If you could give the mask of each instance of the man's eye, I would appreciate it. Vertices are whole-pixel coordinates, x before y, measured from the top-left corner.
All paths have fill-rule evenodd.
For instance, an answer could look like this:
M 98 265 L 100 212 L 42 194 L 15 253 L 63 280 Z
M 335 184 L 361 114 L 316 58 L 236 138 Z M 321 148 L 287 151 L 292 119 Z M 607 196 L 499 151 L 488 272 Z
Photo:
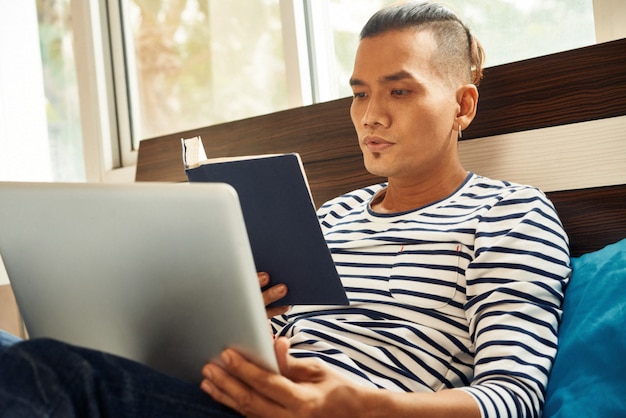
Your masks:
M 393 95 L 400 96 L 406 95 L 408 92 L 407 90 L 403 89 L 395 89 L 391 91 L 392 96 Z
M 358 99 L 366 97 L 366 93 L 362 92 L 354 92 L 353 94 L 353 98 Z

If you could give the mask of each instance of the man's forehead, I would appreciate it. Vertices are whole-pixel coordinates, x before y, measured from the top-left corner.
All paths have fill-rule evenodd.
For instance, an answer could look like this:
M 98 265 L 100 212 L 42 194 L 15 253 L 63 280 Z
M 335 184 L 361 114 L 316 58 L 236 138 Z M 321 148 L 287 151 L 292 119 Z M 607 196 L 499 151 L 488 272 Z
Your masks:
M 385 45 L 388 47 L 401 47 L 408 48 L 410 47 L 429 50 L 437 45 L 435 34 L 431 28 L 427 26 L 425 27 L 411 27 L 399 29 L 393 29 L 368 37 L 363 38 L 359 42 L 358 49 L 370 47 L 370 45 L 377 46 Z
M 431 58 L 436 50 L 437 44 L 434 37 L 430 31 L 419 30 L 415 29 L 406 29 L 389 31 L 375 36 L 362 39 L 359 43 L 355 57 L 355 65 L 360 65 L 365 66 L 370 62 L 374 61 L 380 64 L 396 64 L 400 65 L 404 62 L 414 61 L 416 60 L 428 62 Z M 396 71 L 389 71 L 390 74 Z

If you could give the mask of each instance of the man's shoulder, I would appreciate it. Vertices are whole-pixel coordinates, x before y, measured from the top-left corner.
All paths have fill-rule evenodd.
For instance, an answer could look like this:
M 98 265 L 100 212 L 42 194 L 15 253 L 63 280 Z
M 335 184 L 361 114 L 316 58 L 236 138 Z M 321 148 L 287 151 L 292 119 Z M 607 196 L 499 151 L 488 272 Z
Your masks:
M 475 176 L 471 186 L 466 188 L 463 196 L 459 198 L 467 206 L 481 206 L 485 211 L 484 216 L 488 217 L 500 217 L 505 216 L 515 218 L 533 212 L 541 213 L 553 219 L 558 218 L 554 205 L 544 192 L 538 188 L 530 185 L 501 180 L 495 180 L 479 176 Z
M 505 198 L 511 196 L 533 196 L 545 198 L 545 194 L 539 189 L 531 185 L 513 182 L 505 180 L 498 180 L 474 174 L 468 183 L 463 192 L 471 196 L 481 197 L 496 196 L 500 198 Z

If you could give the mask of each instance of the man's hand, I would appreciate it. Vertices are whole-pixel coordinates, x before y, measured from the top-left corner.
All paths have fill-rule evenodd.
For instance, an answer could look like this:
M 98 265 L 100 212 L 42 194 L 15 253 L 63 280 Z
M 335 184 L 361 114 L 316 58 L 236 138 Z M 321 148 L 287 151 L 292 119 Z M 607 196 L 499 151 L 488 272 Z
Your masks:
M 217 401 L 226 405 L 248 417 L 299 418 L 341 416 L 351 417 L 364 416 L 364 411 L 372 412 L 369 400 L 377 398 L 374 394 L 379 390 L 359 388 L 345 378 L 315 359 L 298 359 L 288 355 L 289 343 L 286 338 L 279 338 L 274 345 L 281 374 L 272 373 L 257 366 L 232 349 L 225 350 L 221 355 L 222 366 L 211 362 L 203 368 L 204 380 L 201 385 L 202 389 Z
M 284 297 L 287 293 L 287 288 L 285 284 L 278 284 L 271 287 L 262 292 L 268 318 L 285 313 L 289 308 L 289 306 L 279 306 L 275 307 L 267 308 L 268 305 Z M 264 272 L 257 273 L 260 287 L 262 288 L 268 284 L 270 280 L 270 278 L 268 274 Z

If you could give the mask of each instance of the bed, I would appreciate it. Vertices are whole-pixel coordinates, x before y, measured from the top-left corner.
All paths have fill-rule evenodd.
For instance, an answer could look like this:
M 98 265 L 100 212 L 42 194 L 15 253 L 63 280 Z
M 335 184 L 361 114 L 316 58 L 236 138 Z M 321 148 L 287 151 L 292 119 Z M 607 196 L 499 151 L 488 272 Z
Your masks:
M 606 43 L 489 68 L 479 88 L 480 96 L 478 116 L 465 132 L 458 148 L 466 169 L 491 177 L 535 185 L 544 190 L 555 205 L 569 236 L 574 272 L 566 293 L 560 346 L 548 389 L 545 416 L 554 417 L 578 416 L 626 416 L 626 365 L 622 358 L 626 351 L 626 223 L 626 39 Z M 201 135 L 208 156 L 216 157 L 250 154 L 298 152 L 303 159 L 316 206 L 337 195 L 383 180 L 366 173 L 349 116 L 350 97 L 233 122 L 205 127 L 142 141 L 139 148 L 136 181 L 187 181 L 182 164 L 180 139 Z

